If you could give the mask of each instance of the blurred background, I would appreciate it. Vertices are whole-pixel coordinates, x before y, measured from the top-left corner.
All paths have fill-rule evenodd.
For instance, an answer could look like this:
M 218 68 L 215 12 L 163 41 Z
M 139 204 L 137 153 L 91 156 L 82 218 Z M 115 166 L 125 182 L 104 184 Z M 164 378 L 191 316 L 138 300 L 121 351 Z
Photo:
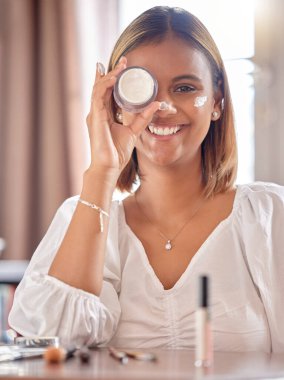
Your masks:
M 12 260 L 29 259 L 48 227 L 58 206 L 68 197 L 80 192 L 82 174 L 89 162 L 89 153 L 87 132 L 85 121 L 88 111 L 97 60 L 107 66 L 110 53 L 119 34 L 133 18 L 148 8 L 157 5 L 181 6 L 193 13 L 201 19 L 214 37 L 226 63 L 234 102 L 238 141 L 239 159 L 238 184 L 256 180 L 271 181 L 284 185 L 284 151 L 281 146 L 284 141 L 284 103 L 283 99 L 284 77 L 284 46 L 282 37 L 284 33 L 284 0 L 202 0 L 166 1 L 144 0 L 140 2 L 129 0 L 0 0 L 0 239 L 1 259 Z

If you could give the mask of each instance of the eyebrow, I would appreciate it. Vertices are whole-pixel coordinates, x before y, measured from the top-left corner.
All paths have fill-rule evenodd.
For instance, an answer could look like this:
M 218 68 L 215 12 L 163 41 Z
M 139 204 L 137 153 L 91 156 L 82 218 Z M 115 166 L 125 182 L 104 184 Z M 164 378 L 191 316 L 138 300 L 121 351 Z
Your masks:
M 193 80 L 198 82 L 202 82 L 202 80 L 197 76 L 193 74 L 186 74 L 182 75 L 179 76 L 175 77 L 174 77 L 172 81 L 175 82 L 180 80 L 187 79 Z

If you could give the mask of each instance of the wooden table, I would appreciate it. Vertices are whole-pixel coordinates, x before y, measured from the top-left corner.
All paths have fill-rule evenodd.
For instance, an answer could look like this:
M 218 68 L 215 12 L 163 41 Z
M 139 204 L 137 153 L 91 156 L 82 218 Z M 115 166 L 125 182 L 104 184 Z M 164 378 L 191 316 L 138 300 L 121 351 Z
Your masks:
M 153 350 L 150 352 L 156 352 L 158 359 L 156 362 L 142 362 L 129 359 L 128 363 L 124 365 L 112 358 L 106 349 L 91 350 L 91 359 L 89 364 L 81 364 L 79 358 L 75 357 L 61 364 L 53 365 L 47 364 L 41 359 L 31 359 L 0 364 L 0 378 L 13 379 L 39 379 L 43 380 L 48 379 L 91 379 L 112 380 L 116 379 L 131 380 L 178 380 L 182 379 L 191 380 L 191 379 L 198 380 L 202 379 L 209 380 L 223 380 L 242 379 L 246 380 L 257 379 L 284 379 L 284 354 L 240 353 L 215 353 L 214 358 L 214 366 L 209 370 L 196 369 L 194 366 L 194 352 L 187 350 Z

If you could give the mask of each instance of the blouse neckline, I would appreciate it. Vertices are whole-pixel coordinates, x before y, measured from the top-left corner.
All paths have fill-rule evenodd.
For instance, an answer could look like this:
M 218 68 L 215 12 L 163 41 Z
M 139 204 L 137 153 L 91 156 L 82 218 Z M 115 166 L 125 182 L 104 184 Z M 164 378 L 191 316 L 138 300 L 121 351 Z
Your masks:
M 127 223 L 126 218 L 123 200 L 119 200 L 120 227 L 124 229 L 129 238 L 134 241 L 139 249 L 139 256 L 142 261 L 144 266 L 150 274 L 158 290 L 168 295 L 175 292 L 182 287 L 185 282 L 187 278 L 189 273 L 193 270 L 200 256 L 205 253 L 207 247 L 224 229 L 231 221 L 235 213 L 239 206 L 242 186 L 236 186 L 236 191 L 232 209 L 231 213 L 217 225 L 195 253 L 188 265 L 185 269 L 172 288 L 168 289 L 165 289 L 162 284 L 149 261 L 148 257 L 144 248 L 143 244 Z

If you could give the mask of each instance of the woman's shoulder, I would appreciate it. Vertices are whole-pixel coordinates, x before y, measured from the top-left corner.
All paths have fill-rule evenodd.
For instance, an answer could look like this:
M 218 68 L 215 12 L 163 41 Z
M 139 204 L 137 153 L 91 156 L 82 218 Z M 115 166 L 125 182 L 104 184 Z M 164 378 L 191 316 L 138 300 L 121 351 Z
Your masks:
M 282 200 L 284 200 L 284 186 L 275 183 L 269 182 L 263 182 L 257 181 L 259 182 L 254 182 L 249 184 L 237 185 L 237 192 L 239 195 L 240 200 L 250 199 L 251 201 L 255 200 L 256 201 Z
M 251 216 L 256 217 L 260 221 L 272 214 L 281 214 L 284 218 L 284 186 L 279 185 L 275 183 L 265 182 L 252 182 L 254 183 L 239 185 L 237 187 L 237 191 L 235 203 L 235 207 L 240 215 L 244 218 Z
M 276 183 L 270 182 L 257 181 L 252 183 L 237 185 L 237 189 L 238 188 L 243 192 L 258 194 L 266 194 L 264 193 L 271 194 L 282 194 L 283 197 L 284 191 L 284 186 L 280 185 Z

